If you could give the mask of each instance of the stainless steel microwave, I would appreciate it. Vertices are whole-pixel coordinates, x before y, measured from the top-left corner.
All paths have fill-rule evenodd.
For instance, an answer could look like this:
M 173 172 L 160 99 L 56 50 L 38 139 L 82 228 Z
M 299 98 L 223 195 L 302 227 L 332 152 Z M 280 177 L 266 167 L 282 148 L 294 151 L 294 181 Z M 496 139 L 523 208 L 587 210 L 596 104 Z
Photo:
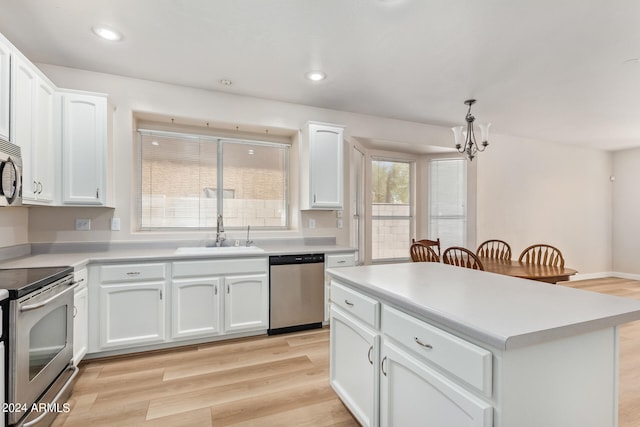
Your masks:
M 16 206 L 21 205 L 22 199 L 22 164 L 21 151 L 20 147 L 12 143 L 0 140 L 0 207 L 7 206 Z

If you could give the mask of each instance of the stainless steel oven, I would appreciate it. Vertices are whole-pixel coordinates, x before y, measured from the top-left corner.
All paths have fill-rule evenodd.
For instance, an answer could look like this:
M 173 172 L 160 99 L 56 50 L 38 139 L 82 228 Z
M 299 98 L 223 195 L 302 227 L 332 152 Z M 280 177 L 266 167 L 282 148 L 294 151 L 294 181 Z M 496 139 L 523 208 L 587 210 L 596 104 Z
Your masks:
M 9 380 L 8 399 L 9 410 L 8 424 L 18 426 L 48 426 L 58 413 L 65 410 L 64 402 L 70 393 L 77 369 L 71 362 L 73 355 L 73 325 L 74 295 L 73 268 L 61 268 L 0 270 L 6 275 L 25 275 L 24 280 L 19 278 L 16 282 L 24 282 L 28 286 L 16 291 L 9 290 L 9 363 L 8 372 Z M 40 278 L 34 282 L 29 279 L 30 273 L 32 278 Z
M 0 206 L 16 206 L 21 204 L 22 192 L 22 167 L 21 150 L 19 146 L 5 141 L 0 141 Z

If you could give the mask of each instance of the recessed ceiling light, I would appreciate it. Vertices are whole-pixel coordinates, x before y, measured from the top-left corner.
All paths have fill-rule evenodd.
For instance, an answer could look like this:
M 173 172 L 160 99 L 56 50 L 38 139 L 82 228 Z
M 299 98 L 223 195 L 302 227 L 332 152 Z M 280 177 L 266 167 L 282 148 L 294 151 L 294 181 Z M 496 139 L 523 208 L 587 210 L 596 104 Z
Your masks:
M 327 75 L 323 72 L 319 71 L 310 71 L 305 74 L 305 78 L 312 81 L 320 81 L 325 79 Z
M 106 40 L 111 41 L 118 41 L 122 39 L 122 34 L 114 29 L 104 26 L 96 26 L 92 28 L 94 33 L 99 37 Z

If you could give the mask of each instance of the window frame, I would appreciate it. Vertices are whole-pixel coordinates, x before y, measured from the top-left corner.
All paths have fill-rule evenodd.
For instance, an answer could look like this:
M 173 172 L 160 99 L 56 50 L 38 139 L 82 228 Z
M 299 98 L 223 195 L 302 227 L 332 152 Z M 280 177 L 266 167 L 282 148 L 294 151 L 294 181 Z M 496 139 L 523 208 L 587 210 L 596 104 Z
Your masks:
M 138 135 L 137 149 L 138 153 L 137 170 L 138 179 L 137 188 L 137 232 L 168 232 L 175 231 L 188 232 L 207 231 L 215 229 L 215 226 L 208 227 L 202 225 L 191 227 L 158 227 L 142 226 L 142 200 L 143 164 L 142 141 L 143 136 L 155 136 L 169 138 L 180 138 L 215 142 L 217 146 L 216 171 L 217 177 L 216 190 L 216 215 L 224 211 L 224 195 L 226 190 L 224 186 L 224 143 L 271 147 L 284 149 L 284 198 L 285 224 L 281 226 L 252 226 L 252 230 L 271 231 L 285 231 L 290 230 L 291 224 L 291 187 L 290 183 L 291 165 L 290 161 L 291 155 L 291 143 L 278 142 L 248 138 L 236 138 L 223 135 L 219 136 L 194 132 L 179 132 L 146 128 L 138 128 L 136 131 Z M 244 226 L 225 226 L 226 230 L 244 230 Z
M 415 234 L 416 208 L 416 168 L 416 159 L 410 158 L 395 157 L 392 155 L 373 155 L 369 157 L 369 170 L 372 172 L 368 183 L 369 191 L 372 192 L 373 166 L 373 162 L 382 162 L 405 163 L 409 165 L 409 216 L 382 216 L 373 214 L 373 207 L 374 203 L 372 199 L 368 207 L 370 215 L 371 232 L 370 249 L 370 260 L 372 264 L 381 263 L 392 263 L 409 259 L 409 249 L 411 236 Z M 406 257 L 382 258 L 374 258 L 373 247 L 373 234 L 374 224 L 376 220 L 409 220 L 409 231 L 407 243 Z

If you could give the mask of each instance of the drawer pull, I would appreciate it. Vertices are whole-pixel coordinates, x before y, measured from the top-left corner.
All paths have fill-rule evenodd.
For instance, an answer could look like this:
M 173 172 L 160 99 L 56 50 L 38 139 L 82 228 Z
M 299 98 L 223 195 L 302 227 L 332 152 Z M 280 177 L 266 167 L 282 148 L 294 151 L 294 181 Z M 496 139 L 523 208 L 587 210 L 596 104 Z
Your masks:
M 354 305 L 355 304 L 349 301 L 350 300 L 345 299 L 344 301 L 349 307 L 353 307 Z
M 134 271 L 130 272 L 127 272 L 126 275 L 131 276 L 136 276 L 140 275 L 140 272 L 138 271 Z
M 423 343 L 418 337 L 414 337 L 414 341 L 419 345 L 428 349 L 433 349 L 432 345 Z
M 370 364 L 373 365 L 373 361 L 371 357 L 371 354 L 373 350 L 373 346 L 372 345 L 369 349 L 368 354 L 367 356 Z
M 343 264 L 347 262 L 345 260 L 341 260 L 336 263 L 341 264 Z
M 387 377 L 387 372 L 385 371 L 384 364 L 387 359 L 387 357 L 385 356 L 382 361 L 381 364 L 381 370 L 385 377 L 386 375 Z

